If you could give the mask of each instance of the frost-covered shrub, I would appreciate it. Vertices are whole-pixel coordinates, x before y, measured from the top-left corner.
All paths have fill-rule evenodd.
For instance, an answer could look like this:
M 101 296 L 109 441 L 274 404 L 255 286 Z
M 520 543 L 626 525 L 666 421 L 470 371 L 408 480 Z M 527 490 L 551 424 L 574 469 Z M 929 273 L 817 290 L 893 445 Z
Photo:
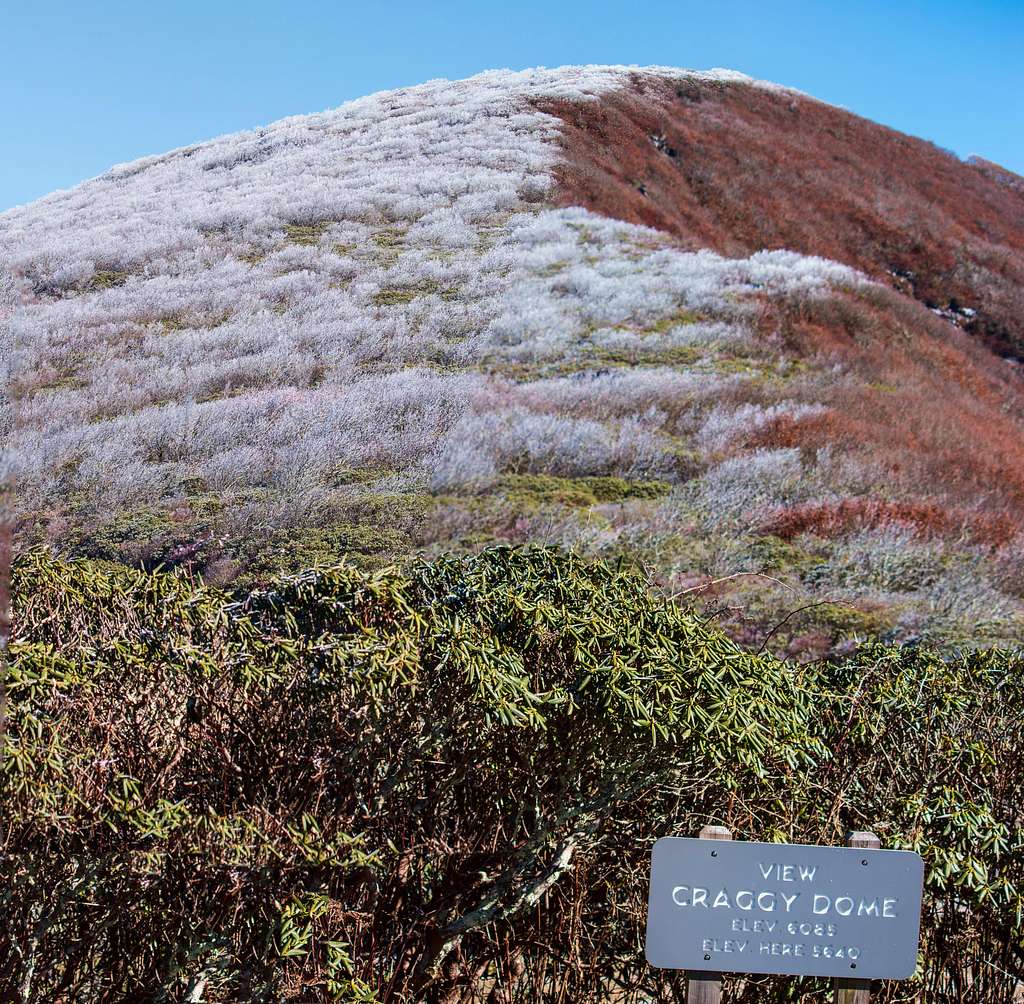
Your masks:
M 621 368 L 609 370 L 581 370 L 569 376 L 538 380 L 522 385 L 521 396 L 533 408 L 588 416 L 603 421 L 629 417 L 643 422 L 652 428 L 673 429 L 681 417 L 723 393 L 744 383 L 746 378 L 738 376 L 724 376 L 653 366 L 638 368 Z
M 1015 538 L 1000 548 L 996 556 L 995 566 L 1000 588 L 1011 595 L 1024 599 L 1024 534 L 1018 534 Z
M 614 427 L 590 420 L 531 413 L 521 409 L 466 414 L 446 436 L 428 462 L 432 485 L 437 491 L 488 484 L 498 473 L 548 473 L 564 476 L 620 474 L 636 477 L 656 473 L 663 464 L 663 444 L 638 421 L 627 420 Z
M 818 293 L 863 281 L 843 266 L 776 250 L 733 261 L 707 251 L 683 253 L 658 233 L 575 208 L 554 209 L 544 203 L 559 156 L 557 119 L 535 110 L 534 97 L 587 101 L 629 81 L 625 67 L 500 72 L 373 95 L 329 112 L 299 117 L 113 168 L 100 178 L 0 215 L 0 323 L 16 406 L 8 453 L 25 513 L 58 506 L 73 492 L 93 508 L 172 501 L 183 478 L 202 477 L 216 492 L 266 491 L 276 519 L 291 519 L 304 490 L 323 490 L 328 471 L 339 464 L 383 466 L 442 490 L 483 482 L 505 471 L 646 476 L 670 470 L 670 456 L 711 397 L 743 378 L 697 370 L 703 356 L 725 345 L 756 350 L 751 324 L 758 298 Z M 548 364 L 580 371 L 568 376 L 534 371 Z M 644 365 L 633 372 L 601 370 L 624 361 Z M 711 73 L 698 78 L 737 80 L 735 74 Z M 693 74 L 657 70 L 678 80 Z
M 837 543 L 827 562 L 814 568 L 807 578 L 822 588 L 836 587 L 849 592 L 912 593 L 926 589 L 934 585 L 944 573 L 947 564 L 942 546 L 936 543 L 922 542 L 908 529 L 899 527 L 884 527 L 854 534 Z
M 813 492 L 815 485 L 807 478 L 799 450 L 794 448 L 773 449 L 761 449 L 746 455 L 729 458 L 711 468 L 695 486 L 696 496 L 695 502 L 708 525 L 750 516 L 758 510 L 772 506 L 789 504 L 807 497 Z
M 957 561 L 927 589 L 927 596 L 930 612 L 943 618 L 965 624 L 967 633 L 980 635 L 1006 621 L 1024 614 L 1020 604 L 1001 590 L 993 580 L 991 570 L 983 559 L 979 556 Z
M 785 401 L 765 407 L 755 403 L 747 403 L 735 408 L 717 405 L 708 413 L 696 437 L 696 441 L 700 448 L 710 453 L 725 450 L 737 440 L 748 437 L 781 419 L 795 422 L 821 414 L 826 410 L 823 406 Z

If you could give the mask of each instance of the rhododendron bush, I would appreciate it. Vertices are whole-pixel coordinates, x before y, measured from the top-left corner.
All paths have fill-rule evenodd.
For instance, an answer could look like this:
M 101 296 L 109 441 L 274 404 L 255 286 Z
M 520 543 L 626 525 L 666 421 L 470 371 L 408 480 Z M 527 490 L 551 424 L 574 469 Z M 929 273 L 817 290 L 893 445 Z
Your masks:
M 874 828 L 886 846 L 920 851 L 927 865 L 920 968 L 912 980 L 879 987 L 877 1001 L 1012 1004 L 1021 962 L 1024 854 L 1016 835 L 1024 784 L 1018 734 L 1024 699 L 1021 658 L 984 651 L 947 660 L 927 648 L 866 647 L 848 661 L 807 667 L 744 651 L 711 626 L 650 593 L 634 573 L 549 551 L 495 548 L 467 558 L 416 564 L 407 575 L 333 568 L 271 581 L 265 589 L 232 597 L 186 578 L 82 561 L 69 565 L 32 551 L 17 564 L 9 734 L 1 781 L 5 807 L 0 926 L 0 991 L 5 999 L 387 1001 L 683 1001 L 685 977 L 647 966 L 643 953 L 650 848 L 661 835 L 693 835 L 708 821 L 730 825 L 738 838 L 837 844 L 847 828 Z M 738 1004 L 825 1000 L 827 982 L 734 976 L 726 990 Z

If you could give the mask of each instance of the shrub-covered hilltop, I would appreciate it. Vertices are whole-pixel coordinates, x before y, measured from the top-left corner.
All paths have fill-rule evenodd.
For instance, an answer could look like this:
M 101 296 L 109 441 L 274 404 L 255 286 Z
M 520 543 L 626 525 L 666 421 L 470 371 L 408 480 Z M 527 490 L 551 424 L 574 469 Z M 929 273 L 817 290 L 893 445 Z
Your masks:
M 744 651 L 711 626 L 651 593 L 638 575 L 607 564 L 543 549 L 496 549 L 370 574 L 342 566 L 281 578 L 258 590 L 227 593 L 180 574 L 150 573 L 98 561 L 60 561 L 34 550 L 16 560 L 7 742 L 2 771 L 4 856 L 0 903 L 0 997 L 19 1001 L 376 1001 L 497 1002 L 683 1000 L 679 976 L 649 969 L 642 957 L 649 857 L 656 837 L 694 834 L 706 821 L 728 824 L 741 839 L 841 843 L 846 828 L 872 828 L 888 847 L 916 848 L 928 862 L 921 963 L 913 981 L 881 991 L 880 1001 L 1009 1003 L 1024 969 L 1024 773 L 1019 748 L 1024 686 L 1021 657 L 981 650 L 949 658 L 923 648 L 864 647 L 845 661 L 799 665 Z M 825 1001 L 824 982 L 731 978 L 726 999 L 737 1002 Z
M 727 71 L 587 66 L 493 72 L 372 95 L 320 114 L 299 116 L 116 167 L 75 188 L 0 214 L 0 365 L 8 368 L 13 409 L 7 466 L 18 486 L 18 546 L 50 543 L 60 554 L 190 568 L 212 583 L 251 585 L 319 558 L 371 567 L 501 543 L 561 545 L 650 568 L 668 594 L 689 590 L 734 638 L 754 648 L 789 613 L 770 643 L 776 655 L 812 660 L 867 636 L 956 646 L 1024 643 L 1024 181 L 994 165 L 956 156 L 793 91 Z
M 587 66 L 497 72 L 392 91 L 134 162 L 0 216 L 0 489 L 13 483 L 14 629 L 0 814 L 6 874 L 0 889 L 0 999 L 55 1003 L 325 1000 L 506 1004 L 680 999 L 678 979 L 649 971 L 642 954 L 648 854 L 655 838 L 723 821 L 740 837 L 839 843 L 848 827 L 873 828 L 887 846 L 918 847 L 929 863 L 923 956 L 916 980 L 883 1000 L 1008 1002 L 1022 971 L 1021 658 L 992 647 L 1024 643 L 1024 181 L 990 163 L 957 157 L 793 91 L 727 71 Z M 820 984 L 733 980 L 733 1001 L 823 1000 Z

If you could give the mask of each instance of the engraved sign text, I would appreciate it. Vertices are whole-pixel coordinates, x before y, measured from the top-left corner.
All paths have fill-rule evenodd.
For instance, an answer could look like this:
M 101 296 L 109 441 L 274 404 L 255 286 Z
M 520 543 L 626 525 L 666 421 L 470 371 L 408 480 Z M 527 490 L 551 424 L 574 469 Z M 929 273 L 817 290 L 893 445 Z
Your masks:
M 660 968 L 902 980 L 910 976 L 916 967 L 923 874 L 923 860 L 912 852 L 839 847 L 665 838 L 654 844 L 648 916 L 647 961 Z

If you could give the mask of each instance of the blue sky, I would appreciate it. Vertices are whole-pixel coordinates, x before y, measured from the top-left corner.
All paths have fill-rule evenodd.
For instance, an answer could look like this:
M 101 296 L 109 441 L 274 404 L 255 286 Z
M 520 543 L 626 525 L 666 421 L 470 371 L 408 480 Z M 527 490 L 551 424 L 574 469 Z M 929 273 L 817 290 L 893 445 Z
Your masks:
M 632 3 L 570 0 L 426 3 L 246 2 L 56 2 L 5 6 L 2 23 L 4 57 L 0 62 L 0 210 L 75 184 L 118 163 L 294 114 L 323 110 L 372 91 L 443 77 L 458 78 L 489 68 L 592 62 L 732 68 L 792 86 L 965 155 L 977 153 L 1024 174 L 1024 4 L 1023 0 L 792 2 L 714 0 Z

